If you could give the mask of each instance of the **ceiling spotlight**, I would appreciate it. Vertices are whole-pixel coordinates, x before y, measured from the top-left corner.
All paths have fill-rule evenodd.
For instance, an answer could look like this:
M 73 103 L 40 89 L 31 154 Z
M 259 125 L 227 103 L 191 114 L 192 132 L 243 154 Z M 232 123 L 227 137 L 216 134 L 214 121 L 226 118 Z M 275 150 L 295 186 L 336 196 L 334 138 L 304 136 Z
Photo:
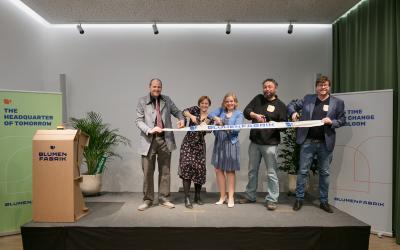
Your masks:
M 288 27 L 288 32 L 287 30 L 288 34 L 292 34 L 293 32 L 293 25 L 291 20 L 290 23 Z
M 228 34 L 228 36 L 231 32 L 231 25 L 229 21 L 226 26 L 226 34 Z
M 83 29 L 80 23 L 77 25 L 77 30 L 78 30 L 80 34 L 84 34 L 85 31 Z
M 154 34 L 155 35 L 159 34 L 158 27 L 157 29 L 157 24 L 154 22 L 152 26 Z

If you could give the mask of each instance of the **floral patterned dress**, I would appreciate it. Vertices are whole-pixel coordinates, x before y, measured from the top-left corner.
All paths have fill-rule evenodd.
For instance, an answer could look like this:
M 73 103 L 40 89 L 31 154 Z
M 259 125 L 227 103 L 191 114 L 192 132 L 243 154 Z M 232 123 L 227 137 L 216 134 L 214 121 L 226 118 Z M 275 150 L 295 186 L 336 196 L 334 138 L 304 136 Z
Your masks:
M 197 184 L 203 185 L 206 181 L 206 145 L 204 137 L 208 132 L 197 132 L 189 131 L 185 136 L 182 143 L 180 150 L 180 154 L 178 174 L 182 179 L 188 179 L 192 181 Z M 207 118 L 200 120 L 200 109 L 198 106 L 194 106 L 184 110 L 197 117 L 198 124 L 205 122 Z M 189 126 L 196 126 L 190 119 Z

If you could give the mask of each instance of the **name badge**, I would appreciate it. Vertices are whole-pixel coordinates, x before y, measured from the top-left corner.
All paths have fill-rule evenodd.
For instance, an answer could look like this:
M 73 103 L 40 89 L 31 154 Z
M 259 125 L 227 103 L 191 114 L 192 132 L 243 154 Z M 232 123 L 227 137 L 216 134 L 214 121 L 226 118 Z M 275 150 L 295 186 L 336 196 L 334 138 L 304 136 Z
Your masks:
M 268 105 L 267 110 L 269 112 L 274 112 L 275 108 L 276 107 L 272 105 Z
M 323 111 L 327 112 L 329 108 L 329 105 L 323 105 Z

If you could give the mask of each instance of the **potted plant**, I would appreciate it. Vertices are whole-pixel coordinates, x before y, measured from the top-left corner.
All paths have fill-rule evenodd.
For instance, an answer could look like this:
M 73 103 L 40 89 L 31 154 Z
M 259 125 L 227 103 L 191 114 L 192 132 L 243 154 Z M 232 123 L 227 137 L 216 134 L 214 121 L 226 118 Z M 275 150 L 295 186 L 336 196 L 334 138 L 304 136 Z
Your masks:
M 300 159 L 300 148 L 301 146 L 296 143 L 296 128 L 288 128 L 283 132 L 282 141 L 279 150 L 278 157 L 280 158 L 280 162 L 279 169 L 283 171 L 288 173 L 288 182 L 289 188 L 288 195 L 294 194 L 296 188 L 297 174 L 299 169 L 300 163 L 299 165 Z M 313 162 L 310 169 L 314 176 L 317 172 L 317 158 L 314 158 Z M 308 191 L 308 184 L 307 182 L 305 190 Z
M 289 189 L 288 193 L 289 195 L 295 192 L 296 186 L 297 174 L 299 169 L 300 147 L 296 142 L 296 128 L 287 128 L 283 133 L 281 146 L 278 155 L 280 159 L 279 169 L 287 173 L 288 173 L 288 181 Z
M 84 150 L 84 162 L 87 167 L 87 173 L 82 174 L 83 179 L 80 184 L 82 191 L 85 195 L 92 195 L 100 193 L 102 175 L 109 161 L 116 157 L 120 158 L 122 157 L 113 150 L 119 144 L 130 145 L 130 140 L 122 135 L 118 134 L 118 129 L 111 129 L 109 124 L 104 123 L 100 114 L 92 111 L 87 113 L 84 118 L 70 118 L 71 124 L 75 129 L 79 129 L 88 135 L 89 135 L 89 145 Z

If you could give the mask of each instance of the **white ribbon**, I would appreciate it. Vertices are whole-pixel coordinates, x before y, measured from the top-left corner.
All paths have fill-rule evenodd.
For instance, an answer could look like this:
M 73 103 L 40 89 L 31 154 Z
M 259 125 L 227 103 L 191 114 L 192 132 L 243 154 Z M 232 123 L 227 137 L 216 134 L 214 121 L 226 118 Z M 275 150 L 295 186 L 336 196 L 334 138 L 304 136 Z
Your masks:
M 191 131 L 195 132 L 200 131 L 210 131 L 221 130 L 254 129 L 271 129 L 288 128 L 311 127 L 321 126 L 325 124 L 320 120 L 307 120 L 309 121 L 286 122 L 279 122 L 257 123 L 248 124 L 226 125 L 221 126 L 213 125 L 209 125 L 203 124 L 195 126 L 191 126 L 177 129 L 171 128 L 163 128 L 162 131 Z

